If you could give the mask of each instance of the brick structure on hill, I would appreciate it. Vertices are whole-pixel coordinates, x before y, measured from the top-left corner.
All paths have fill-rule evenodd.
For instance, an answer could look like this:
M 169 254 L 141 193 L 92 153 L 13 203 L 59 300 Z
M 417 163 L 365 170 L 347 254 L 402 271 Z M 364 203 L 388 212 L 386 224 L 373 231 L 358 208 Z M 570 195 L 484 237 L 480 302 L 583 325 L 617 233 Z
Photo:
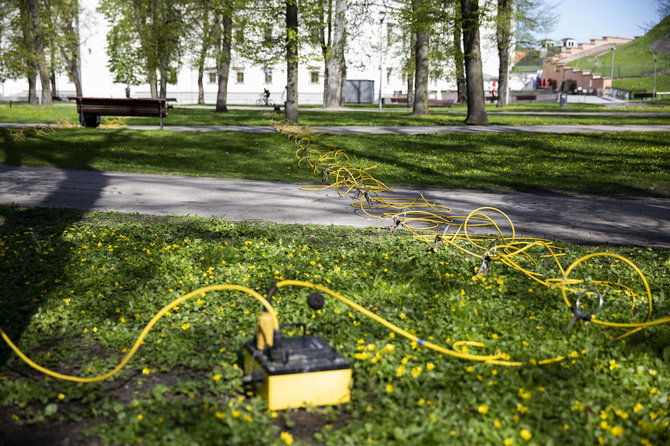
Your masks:
M 612 79 L 602 75 L 570 66 L 568 62 L 587 56 L 603 54 L 611 50 L 613 45 L 619 46 L 632 41 L 632 39 L 613 37 L 604 37 L 600 39 L 592 39 L 590 43 L 582 43 L 575 47 L 565 48 L 561 53 L 545 59 L 543 66 L 543 76 L 544 88 L 553 89 L 558 89 L 565 83 L 564 90 L 580 90 L 588 94 L 601 94 L 604 90 L 612 87 Z

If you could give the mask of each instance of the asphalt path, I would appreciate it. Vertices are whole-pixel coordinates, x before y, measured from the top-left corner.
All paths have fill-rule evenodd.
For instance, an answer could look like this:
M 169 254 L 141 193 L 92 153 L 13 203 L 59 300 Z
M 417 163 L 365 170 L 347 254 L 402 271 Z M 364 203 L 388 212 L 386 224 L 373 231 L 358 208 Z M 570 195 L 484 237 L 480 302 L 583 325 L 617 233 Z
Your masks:
M 230 221 L 262 221 L 293 224 L 312 224 L 363 227 L 371 226 L 388 227 L 392 223 L 390 219 L 371 218 L 352 206 L 352 197 L 339 197 L 335 190 L 305 191 L 299 188 L 301 184 L 129 173 L 37 167 L 0 165 L 0 204 L 10 204 L 159 215 L 189 215 L 222 217 Z M 670 249 L 670 199 L 654 198 L 621 198 L 519 193 L 503 193 L 456 190 L 399 188 L 394 190 L 393 198 L 403 197 L 414 198 L 422 194 L 426 199 L 451 209 L 451 216 L 465 216 L 479 207 L 495 207 L 506 213 L 514 224 L 517 236 L 539 237 L 584 243 L 649 246 Z

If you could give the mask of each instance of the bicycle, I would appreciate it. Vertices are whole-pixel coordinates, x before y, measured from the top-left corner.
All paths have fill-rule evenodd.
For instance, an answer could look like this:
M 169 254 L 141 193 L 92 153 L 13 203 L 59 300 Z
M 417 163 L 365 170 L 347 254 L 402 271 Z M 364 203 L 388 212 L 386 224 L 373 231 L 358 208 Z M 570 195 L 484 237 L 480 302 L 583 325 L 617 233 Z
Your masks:
M 264 94 L 260 94 L 255 103 L 256 106 L 268 106 L 272 107 L 274 106 L 274 102 L 268 98 L 266 98 Z

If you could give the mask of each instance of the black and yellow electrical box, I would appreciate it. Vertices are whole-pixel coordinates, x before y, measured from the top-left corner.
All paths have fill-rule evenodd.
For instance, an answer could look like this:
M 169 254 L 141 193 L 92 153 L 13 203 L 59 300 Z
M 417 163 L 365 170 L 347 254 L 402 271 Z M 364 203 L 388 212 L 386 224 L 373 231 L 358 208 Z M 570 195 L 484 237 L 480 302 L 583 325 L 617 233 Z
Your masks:
M 283 338 L 276 333 L 270 347 L 255 339 L 244 344 L 244 369 L 247 375 L 244 380 L 245 384 L 252 385 L 268 403 L 269 410 L 281 410 L 309 406 L 333 405 L 349 402 L 352 379 L 351 365 L 348 360 L 341 355 L 321 338 L 307 335 Z

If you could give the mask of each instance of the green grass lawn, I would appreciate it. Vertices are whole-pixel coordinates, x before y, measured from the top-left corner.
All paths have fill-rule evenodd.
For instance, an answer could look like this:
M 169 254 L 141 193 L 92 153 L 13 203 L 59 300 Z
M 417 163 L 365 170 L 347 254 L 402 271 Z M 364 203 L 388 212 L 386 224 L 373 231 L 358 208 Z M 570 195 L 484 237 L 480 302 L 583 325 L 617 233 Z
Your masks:
M 614 86 L 618 86 L 616 81 L 620 78 L 653 74 L 654 58 L 654 51 L 651 46 L 659 40 L 664 38 L 670 31 L 670 18 L 666 17 L 644 35 L 626 44 L 617 46 L 614 52 Z M 604 76 L 611 76 L 612 52 L 610 50 L 602 54 L 593 56 L 587 56 L 568 63 L 573 67 L 577 67 L 594 72 L 600 73 Z M 660 49 L 656 52 L 657 60 L 657 73 L 661 73 L 670 66 L 670 56 Z
M 653 92 L 653 77 L 641 77 L 637 78 L 632 78 L 616 79 L 612 82 L 614 87 L 630 90 L 643 90 L 649 93 Z M 656 92 L 665 92 L 670 91 L 670 73 L 656 76 Z
M 395 111 L 384 112 L 359 110 L 355 112 L 349 111 L 326 111 L 304 110 L 300 111 L 300 124 L 311 126 L 346 126 L 351 125 L 372 126 L 407 126 L 462 125 L 465 118 L 459 111 L 464 111 L 461 105 L 451 114 L 449 109 L 435 109 L 432 115 L 421 117 L 412 117 L 409 111 L 403 113 Z M 561 115 L 557 104 L 518 104 L 505 109 L 511 111 L 530 111 L 527 115 L 489 115 L 489 124 L 516 125 L 545 125 L 646 124 L 670 124 L 670 113 L 665 116 L 581 116 Z M 210 109 L 200 109 L 184 107 L 171 110 L 164 122 L 165 126 L 176 125 L 243 125 L 269 125 L 270 120 L 256 110 L 231 110 L 227 113 L 216 113 Z M 10 108 L 7 104 L 0 104 L 0 122 L 27 123 L 55 123 L 62 119 L 78 122 L 75 106 L 32 106 L 24 104 L 15 105 Z M 122 117 L 122 121 L 130 125 L 158 125 L 158 118 L 133 117 Z M 584 104 L 571 104 L 562 111 L 596 110 Z M 538 111 L 557 111 L 556 115 L 533 115 Z M 275 119 L 282 120 L 284 114 L 277 114 Z M 115 118 L 103 118 L 104 123 Z M 494 111 L 500 110 L 493 106 L 488 109 Z
M 315 147 L 325 150 L 337 146 L 346 152 L 354 165 L 365 168 L 375 166 L 370 172 L 376 178 L 390 185 L 401 185 L 496 190 L 655 196 L 668 196 L 670 192 L 670 134 L 666 132 L 564 135 L 540 134 L 471 134 L 399 136 L 395 135 L 368 135 L 322 136 Z M 17 130 L 0 129 L 0 163 L 15 165 L 31 165 L 103 170 L 313 183 L 322 181 L 322 177 L 297 166 L 296 145 L 279 134 L 257 134 L 222 132 L 205 132 L 134 131 L 106 129 L 61 129 L 37 135 L 32 129 L 21 132 L 25 140 L 17 140 Z
M 669 443 L 670 335 L 667 325 L 649 328 L 617 342 L 621 330 L 580 322 L 565 332 L 571 317 L 558 289 L 545 288 L 499 262 L 493 262 L 487 279 L 473 277 L 481 259 L 465 257 L 449 247 L 432 252 L 403 232 L 391 234 L 386 230 L 249 223 L 232 224 L 220 219 L 139 216 L 0 206 L 0 325 L 35 362 L 64 373 L 93 377 L 116 366 L 150 318 L 167 303 L 199 287 L 220 283 L 243 284 L 263 294 L 278 280 L 291 278 L 323 284 L 423 338 L 448 347 L 458 340 L 482 341 L 484 348 L 469 347 L 469 353 L 490 354 L 498 351 L 527 365 L 508 367 L 452 358 L 408 342 L 335 300 L 327 299 L 324 309 L 315 314 L 304 302 L 311 289 L 283 287 L 272 300 L 282 322 L 305 322 L 309 331 L 322 337 L 353 363 L 352 402 L 338 406 L 270 412 L 262 399 L 242 389 L 243 370 L 235 364 L 242 343 L 254 337 L 260 305 L 236 292 L 209 293 L 181 304 L 155 326 L 136 355 L 120 373 L 102 383 L 80 384 L 51 379 L 29 368 L 0 342 L 0 429 L 7 444 L 57 444 L 66 436 L 75 444 L 222 444 L 363 444 L 370 442 L 381 444 L 665 444 Z M 624 255 L 640 267 L 651 285 L 655 308 L 652 319 L 668 314 L 670 259 L 666 250 L 606 247 L 608 251 Z M 615 280 L 640 293 L 642 284 L 632 269 L 619 262 L 593 260 L 572 277 Z M 630 299 L 608 295 L 599 320 L 642 321 L 646 302 L 632 309 Z M 549 278 L 561 277 L 554 264 L 542 257 L 543 251 L 528 251 L 537 263 L 520 259 L 523 265 Z M 603 248 L 564 245 L 563 267 L 584 254 L 600 252 Z M 564 360 L 540 366 L 531 361 L 562 355 Z

